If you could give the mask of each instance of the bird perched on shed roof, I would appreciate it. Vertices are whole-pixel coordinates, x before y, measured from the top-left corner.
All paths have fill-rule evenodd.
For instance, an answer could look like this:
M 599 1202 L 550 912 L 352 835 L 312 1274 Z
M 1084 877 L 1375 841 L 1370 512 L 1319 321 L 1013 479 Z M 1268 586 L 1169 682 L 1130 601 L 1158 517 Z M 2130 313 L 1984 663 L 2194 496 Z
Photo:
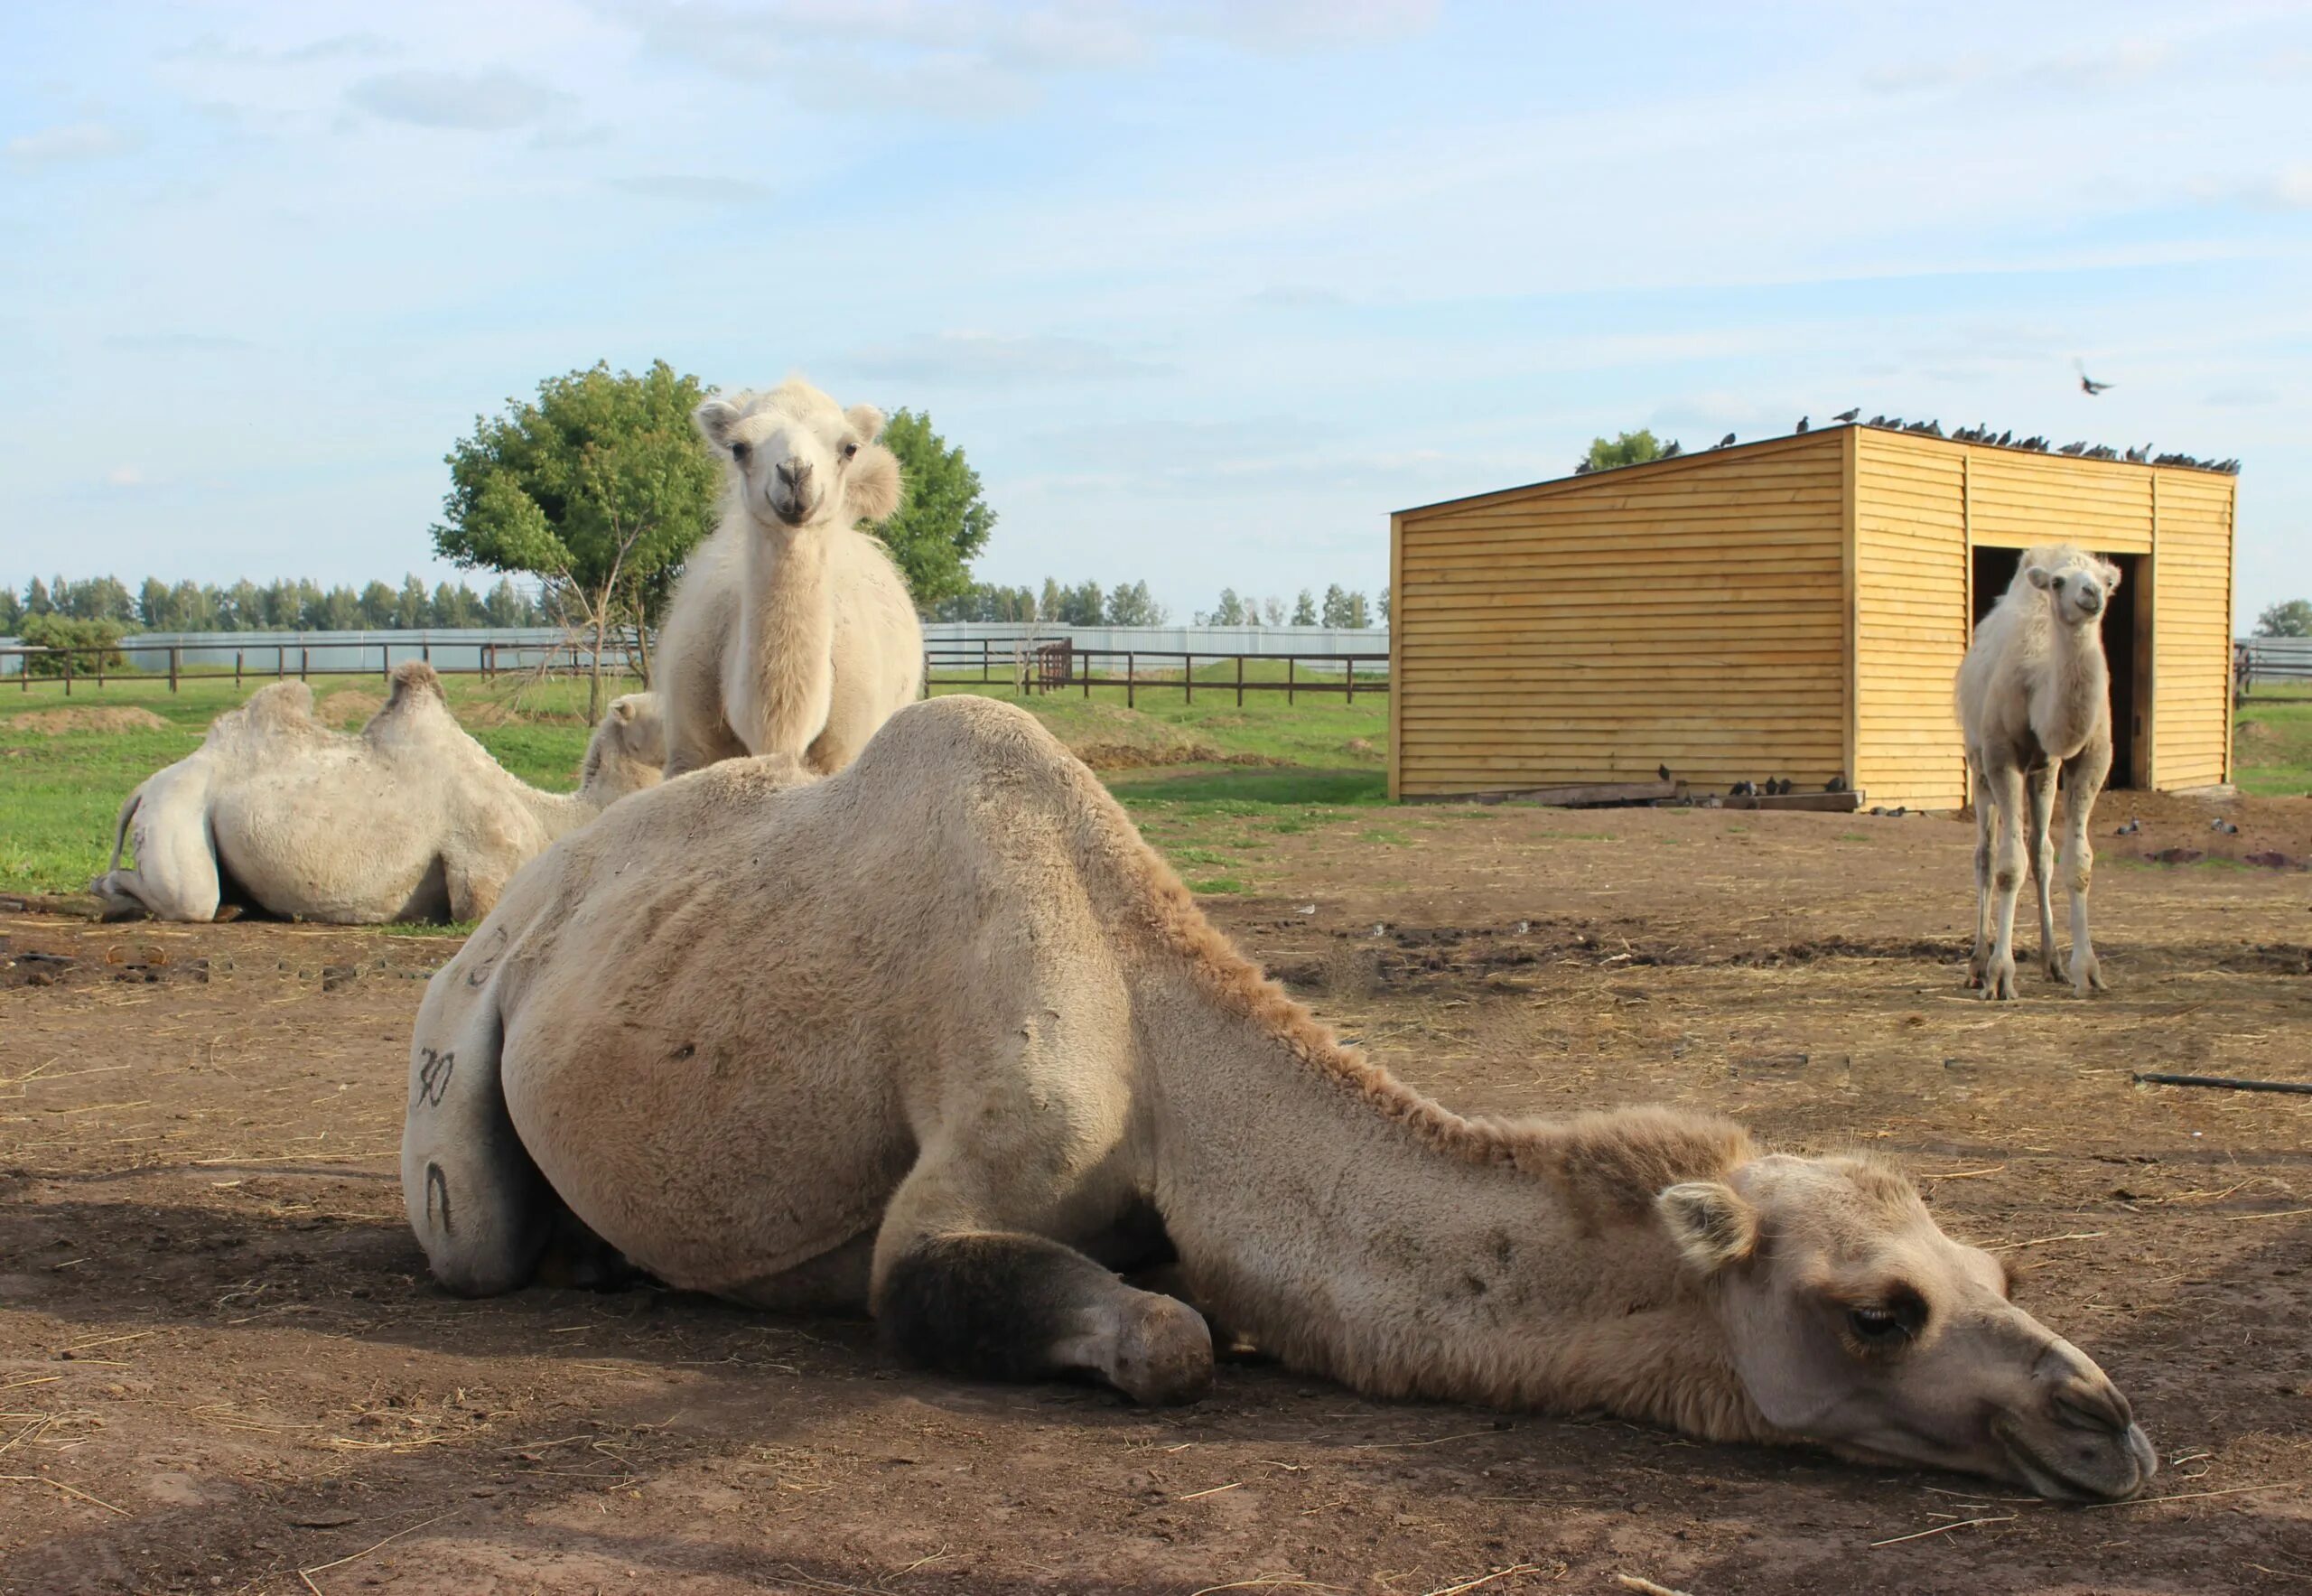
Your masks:
M 1809 417 L 1803 415 L 1796 424 L 1794 429 L 1795 434 L 1803 434 L 1808 433 L 1811 429 Z
M 1854 424 L 1860 415 L 1860 407 L 1856 406 L 1836 415 L 1832 418 L 1836 422 L 1841 424 Z
M 1721 448 L 1731 446 L 1736 441 L 1737 434 L 1730 431 L 1722 437 L 1715 447 Z

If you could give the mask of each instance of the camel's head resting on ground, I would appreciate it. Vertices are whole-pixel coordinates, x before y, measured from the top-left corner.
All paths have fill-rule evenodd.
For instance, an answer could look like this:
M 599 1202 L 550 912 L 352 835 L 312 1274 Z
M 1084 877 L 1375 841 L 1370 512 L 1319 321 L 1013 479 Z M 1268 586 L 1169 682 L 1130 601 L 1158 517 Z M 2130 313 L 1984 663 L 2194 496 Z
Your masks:
M 1864 1461 L 1942 1467 L 2010 1479 L 2052 1498 L 2119 1498 L 2135 1494 L 2154 1472 L 2157 1459 L 2121 1394 L 2093 1362 L 2009 1301 L 2008 1271 L 1994 1255 L 1944 1236 L 1906 1178 L 1865 1158 L 1772 1155 L 1739 1164 L 1722 1181 L 1676 1184 L 1661 1192 L 1656 1206 L 1689 1266 L 1704 1277 L 1741 1382 L 1770 1423 Z
M 2079 627 L 2097 622 L 2109 598 L 2120 584 L 2121 572 L 2115 565 L 2073 545 L 2053 545 L 2032 548 L 2024 555 L 2010 594 L 2028 587 L 2046 594 L 2056 620 L 2065 626 Z
M 614 698 L 591 738 L 580 772 L 581 795 L 597 805 L 605 805 L 641 788 L 657 784 L 662 778 L 665 752 L 664 724 L 655 693 L 640 692 Z
M 745 391 L 706 398 L 695 412 L 695 422 L 707 441 L 732 465 L 735 498 L 760 524 L 788 528 L 818 526 L 849 527 L 860 521 L 880 522 L 896 511 L 901 492 L 897 457 L 877 442 L 886 421 L 881 412 L 867 405 L 841 410 L 826 394 L 797 378 L 767 393 Z

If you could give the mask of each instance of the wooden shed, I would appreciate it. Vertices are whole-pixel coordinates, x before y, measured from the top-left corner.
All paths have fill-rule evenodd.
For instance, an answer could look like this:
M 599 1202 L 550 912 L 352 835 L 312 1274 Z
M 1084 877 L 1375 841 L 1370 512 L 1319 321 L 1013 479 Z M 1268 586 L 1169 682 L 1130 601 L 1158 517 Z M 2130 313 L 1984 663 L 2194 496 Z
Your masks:
M 2114 785 L 2179 790 L 2231 779 L 2231 634 L 2235 478 L 2215 471 L 2075 458 L 1847 425 L 1410 509 L 1392 517 L 1390 794 L 1411 798 L 1650 780 L 1663 765 L 1697 791 L 1782 777 L 1817 792 L 1841 777 L 1874 805 L 1957 808 L 1967 795 L 1952 686 L 1974 623 L 2006 589 L 2024 547 L 2071 540 L 2113 558 L 2124 574 L 2103 629 L 2113 677 Z

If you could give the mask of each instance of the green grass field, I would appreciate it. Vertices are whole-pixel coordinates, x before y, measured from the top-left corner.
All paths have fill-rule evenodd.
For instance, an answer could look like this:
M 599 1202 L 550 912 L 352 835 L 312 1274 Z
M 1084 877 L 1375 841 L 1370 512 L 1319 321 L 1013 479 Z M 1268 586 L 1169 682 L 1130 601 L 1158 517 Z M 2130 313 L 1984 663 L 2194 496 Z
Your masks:
M 1008 688 L 940 683 L 937 692 L 975 691 L 1021 703 L 1096 768 L 1155 841 L 1202 891 L 1242 891 L 1238 872 L 1280 833 L 1339 823 L 1385 801 L 1386 695 L 1310 695 L 1289 706 L 1281 694 L 1251 694 L 1244 709 L 1216 688 L 1189 704 L 1179 682 L 1137 686 L 1129 710 L 1121 684 L 1023 698 Z M 79 892 L 107 865 L 118 805 L 147 776 L 196 749 L 210 721 L 264 684 L 255 678 L 238 690 L 228 678 L 189 678 L 172 695 L 164 679 L 129 676 L 98 686 L 82 679 L 68 699 L 58 683 L 0 686 L 0 890 L 48 895 Z M 462 677 L 445 678 L 453 706 L 472 734 L 510 771 L 545 789 L 569 790 L 586 742 L 584 682 L 491 682 Z M 337 694 L 381 699 L 384 684 L 376 677 L 317 677 L 312 686 L 326 717 Z M 156 717 L 160 724 L 72 724 L 79 712 L 127 710 Z M 338 704 L 338 723 L 352 730 L 372 705 L 353 697 Z
M 1024 697 L 1006 687 L 940 681 L 935 692 L 979 692 L 1022 704 L 1094 767 L 1195 889 L 1210 894 L 1247 891 L 1247 875 L 1282 835 L 1340 826 L 1343 840 L 1382 854 L 1411 846 L 1416 824 L 1375 810 L 1385 804 L 1386 695 L 1310 695 L 1289 705 L 1281 693 L 1249 694 L 1244 708 L 1203 673 L 1192 705 L 1178 682 L 1138 685 L 1128 710 L 1120 683 Z M 97 687 L 82 680 L 68 700 L 55 683 L 0 686 L 0 891 L 50 894 L 78 892 L 105 867 L 118 804 L 147 775 L 193 751 L 210 719 L 262 684 L 191 677 L 173 695 L 163 679 L 130 677 Z M 515 682 L 448 677 L 451 699 L 468 728 L 510 771 L 545 789 L 569 790 L 586 741 L 583 681 Z M 2260 694 L 2242 707 L 2237 733 L 2238 784 L 2249 794 L 2288 797 L 2312 790 L 2312 692 Z M 161 724 L 57 728 L 55 711 L 144 710 Z M 376 677 L 317 678 L 313 687 L 327 714 L 333 695 L 382 695 Z M 348 698 L 337 707 L 349 730 L 370 705 Z
M 2296 796 L 2312 792 L 2312 689 L 2295 687 L 2262 690 L 2242 704 L 2235 717 L 2234 747 L 2237 783 L 2243 792 L 2262 796 Z

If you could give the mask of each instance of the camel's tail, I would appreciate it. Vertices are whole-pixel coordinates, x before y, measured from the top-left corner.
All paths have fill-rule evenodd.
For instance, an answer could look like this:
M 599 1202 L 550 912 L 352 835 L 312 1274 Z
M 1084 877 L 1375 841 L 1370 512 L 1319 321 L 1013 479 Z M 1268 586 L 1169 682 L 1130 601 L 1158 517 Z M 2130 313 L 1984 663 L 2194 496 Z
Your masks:
M 115 839 L 108 871 L 117 873 L 121 868 L 130 825 L 144 798 L 145 788 L 141 783 L 124 801 L 117 816 Z

